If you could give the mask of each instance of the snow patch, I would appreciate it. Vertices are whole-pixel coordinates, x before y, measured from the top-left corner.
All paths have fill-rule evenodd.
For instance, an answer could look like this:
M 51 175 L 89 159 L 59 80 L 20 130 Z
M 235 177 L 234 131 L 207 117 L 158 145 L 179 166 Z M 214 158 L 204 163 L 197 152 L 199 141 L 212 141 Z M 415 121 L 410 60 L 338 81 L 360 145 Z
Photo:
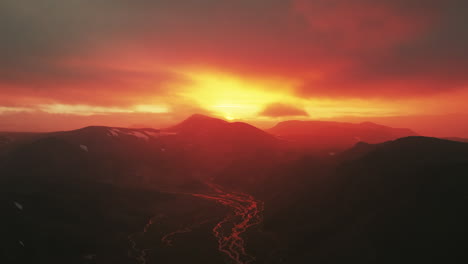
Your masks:
M 111 128 L 107 131 L 109 131 L 110 135 L 115 137 L 119 136 L 119 132 L 121 132 L 117 129 Z
M 139 139 L 142 139 L 147 141 L 151 139 L 152 138 L 157 138 L 163 136 L 175 135 L 178 133 L 174 132 L 166 132 L 160 131 L 146 130 L 139 130 L 141 131 L 135 130 L 121 130 L 114 128 L 109 128 L 108 131 L 107 135 L 110 136 L 117 137 L 123 135 L 128 135 L 133 136 Z
M 84 151 L 88 152 L 88 147 L 85 145 L 80 145 L 80 148 Z
M 129 134 L 141 139 L 145 140 L 149 140 L 150 137 L 147 135 L 141 132 L 136 131 L 132 131 L 127 134 Z
M 151 137 L 155 138 L 160 136 L 161 133 L 160 132 L 146 131 L 145 130 L 145 134 L 146 134 Z
M 19 210 L 23 210 L 23 206 L 19 203 L 18 202 L 14 202 L 14 204 Z

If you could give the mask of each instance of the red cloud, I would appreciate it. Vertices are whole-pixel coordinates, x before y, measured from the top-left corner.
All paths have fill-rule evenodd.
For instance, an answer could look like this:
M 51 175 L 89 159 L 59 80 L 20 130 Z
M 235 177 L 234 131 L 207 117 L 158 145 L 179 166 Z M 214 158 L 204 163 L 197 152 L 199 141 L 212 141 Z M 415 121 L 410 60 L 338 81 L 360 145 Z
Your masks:
M 314 1 L 294 0 L 288 1 L 252 0 L 223 1 L 199 0 L 195 5 L 168 0 L 154 1 L 136 1 L 124 4 L 104 0 L 97 3 L 85 0 L 72 6 L 65 1 L 57 1 L 56 7 L 45 15 L 39 1 L 29 1 L 28 8 L 31 12 L 24 12 L 24 4 L 12 2 L 0 11 L 4 27 L 0 31 L 4 40 L 0 44 L 0 104 L 6 100 L 54 101 L 62 103 L 105 105 L 122 105 L 135 103 L 142 98 L 171 95 L 172 91 L 164 89 L 162 83 L 180 81 L 169 73 L 154 73 L 156 68 L 177 69 L 189 66 L 213 68 L 234 73 L 264 77 L 277 76 L 296 80 L 304 85 L 296 87 L 296 95 L 307 97 L 400 97 L 428 95 L 468 87 L 468 56 L 466 52 L 468 29 L 465 24 L 467 2 L 458 0 L 320 0 Z M 94 61 L 86 67 L 65 66 L 60 63 L 76 57 L 83 61 Z

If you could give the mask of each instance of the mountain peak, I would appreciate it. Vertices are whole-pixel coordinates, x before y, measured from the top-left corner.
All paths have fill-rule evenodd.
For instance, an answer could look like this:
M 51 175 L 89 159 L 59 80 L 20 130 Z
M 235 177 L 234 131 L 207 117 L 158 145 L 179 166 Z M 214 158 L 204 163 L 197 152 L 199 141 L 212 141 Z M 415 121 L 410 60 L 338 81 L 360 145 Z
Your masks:
M 398 138 L 418 135 L 409 129 L 393 128 L 369 122 L 358 123 L 354 123 L 327 121 L 312 121 L 286 121 L 279 123 L 267 131 L 282 138 L 297 143 L 299 146 L 314 149 L 325 149 L 342 150 L 350 148 L 359 141 L 363 141 L 369 143 L 380 143 Z
M 191 131 L 195 129 L 196 130 L 203 128 L 209 128 L 211 129 L 216 128 L 223 127 L 229 124 L 228 122 L 221 119 L 215 118 L 208 116 L 200 114 L 194 114 L 189 117 L 180 123 L 167 129 L 169 131 L 178 131 L 176 132 L 185 131 Z
M 203 140 L 213 141 L 221 141 L 225 142 L 234 140 L 248 140 L 261 142 L 264 141 L 272 142 L 276 141 L 275 137 L 258 128 L 246 123 L 240 122 L 230 122 L 220 119 L 198 114 L 194 114 L 180 123 L 165 130 L 183 135 L 187 135 L 203 138 Z
M 366 122 L 362 122 L 358 124 L 362 126 L 375 127 L 385 127 L 382 125 L 367 121 Z
M 182 122 L 188 122 L 186 121 L 195 122 L 203 122 L 207 121 L 218 122 L 222 122 L 226 123 L 227 122 L 221 119 L 216 118 L 201 114 L 200 114 L 197 113 L 190 116 Z

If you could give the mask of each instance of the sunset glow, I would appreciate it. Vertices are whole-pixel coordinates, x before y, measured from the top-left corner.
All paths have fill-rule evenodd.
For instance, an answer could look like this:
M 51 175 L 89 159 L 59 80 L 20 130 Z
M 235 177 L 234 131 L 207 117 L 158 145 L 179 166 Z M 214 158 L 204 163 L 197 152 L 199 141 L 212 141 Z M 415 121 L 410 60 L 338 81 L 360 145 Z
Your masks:
M 244 77 L 220 73 L 191 73 L 187 74 L 192 83 L 186 87 L 182 88 L 181 95 L 193 101 L 202 108 L 221 116 L 229 120 L 238 119 L 255 118 L 258 114 L 266 105 L 276 102 L 286 102 L 291 103 L 295 101 L 301 101 L 300 99 L 292 97 L 288 92 L 292 89 L 292 84 L 286 82 L 267 80 L 257 80 L 249 79 Z
M 301 0 L 281 1 L 216 1 L 202 0 L 196 7 L 170 1 L 139 2 L 130 8 L 126 4 L 81 2 L 71 5 L 64 2 L 44 11 L 39 3 L 32 1 L 27 5 L 8 0 L 2 9 L 5 13 L 4 41 L 0 48 L 0 125 L 3 130 L 31 130 L 72 129 L 89 123 L 83 117 L 111 125 L 160 127 L 176 123 L 196 112 L 232 120 L 249 122 L 265 128 L 287 119 L 321 120 L 325 119 L 371 121 L 392 117 L 397 121 L 432 116 L 444 116 L 454 125 L 459 123 L 458 116 L 468 117 L 468 90 L 466 46 L 466 26 L 461 22 L 465 17 L 457 1 L 430 2 L 419 8 L 410 8 L 406 1 L 305 1 Z M 468 130 L 467 125 L 450 133 L 463 137 Z M 446 125 L 433 123 L 432 132 Z M 48 125 L 35 126 L 36 122 Z M 16 120 L 25 120 L 20 125 Z
M 0 0 L 0 187 L 2 264 L 69 263 L 98 264 L 249 264 L 352 263 L 369 264 L 468 263 L 464 239 L 467 234 L 468 145 L 468 0 L 39 0 Z

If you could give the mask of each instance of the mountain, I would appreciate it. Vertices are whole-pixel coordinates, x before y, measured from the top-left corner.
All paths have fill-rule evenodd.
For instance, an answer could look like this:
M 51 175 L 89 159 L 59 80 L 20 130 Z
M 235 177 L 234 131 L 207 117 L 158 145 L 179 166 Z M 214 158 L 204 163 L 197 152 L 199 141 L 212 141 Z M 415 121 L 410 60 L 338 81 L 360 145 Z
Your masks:
M 41 137 L 44 133 L 39 133 L 17 132 L 0 132 L 0 158 L 12 149 L 13 149 L 22 144 L 36 140 Z
M 418 135 L 409 129 L 399 128 L 393 128 L 368 122 L 356 124 L 352 123 L 331 122 L 323 121 L 296 121 L 294 120 L 281 122 L 266 131 L 288 141 L 299 147 L 317 151 L 325 151 L 332 152 L 341 151 L 351 147 L 358 142 L 379 143 L 403 137 Z
M 313 124 L 301 134 L 304 140 L 310 135 L 317 135 L 307 147 L 321 147 L 326 155 L 315 155 L 309 151 L 297 151 L 302 141 L 285 140 L 245 123 L 231 122 L 200 115 L 195 115 L 167 129 L 127 128 L 95 126 L 69 131 L 35 134 L 0 133 L 0 196 L 0 208 L 4 216 L 1 221 L 0 259 L 7 263 L 102 263 L 106 264 L 157 263 L 250 263 L 254 264 L 307 263 L 409 263 L 465 263 L 467 259 L 464 244 L 468 229 L 467 199 L 468 179 L 468 143 L 418 136 L 398 137 L 411 131 L 390 128 L 369 123 L 357 124 L 330 123 Z M 304 127 L 302 122 L 288 121 L 279 128 Z M 357 135 L 368 138 L 369 143 L 349 139 Z M 348 150 L 327 155 L 347 145 L 352 144 Z M 393 138 L 381 143 L 384 138 Z
M 179 124 L 163 130 L 174 135 L 171 139 L 171 144 L 176 145 L 184 150 L 180 153 L 194 164 L 192 171 L 205 175 L 212 175 L 209 177 L 216 177 L 230 167 L 241 168 L 246 165 L 251 171 L 252 162 L 256 164 L 260 167 L 266 163 L 270 164 L 276 160 L 281 153 L 280 146 L 280 140 L 262 130 L 246 123 L 238 122 L 230 122 L 202 115 L 196 114 L 190 117 Z
M 464 142 L 468 142 L 468 138 L 452 137 L 446 137 L 441 139 L 444 139 L 453 141 Z
M 163 130 L 174 133 L 200 144 L 211 144 L 213 145 L 219 143 L 236 145 L 234 144 L 253 144 L 258 147 L 263 146 L 267 146 L 279 142 L 276 138 L 265 132 L 249 124 L 241 122 L 230 122 L 198 114 L 196 114 L 191 116 L 179 124 Z
M 18 140 L 16 145 L 4 140 L 9 147 L 3 148 L 4 159 L 0 159 L 0 167 L 8 177 L 4 177 L 0 180 L 12 179 L 20 182 L 26 174 L 29 179 L 56 181 L 86 180 L 125 186 L 141 186 L 163 190 L 180 187 L 184 185 L 190 185 L 215 177 L 230 166 L 241 167 L 253 161 L 260 166 L 262 162 L 270 164 L 277 153 L 277 139 L 265 132 L 245 123 L 229 123 L 222 120 L 200 115 L 193 115 L 176 126 L 161 130 L 146 128 L 135 129 L 99 126 L 92 126 L 74 130 L 39 134 L 26 140 Z
M 212 214 L 222 214 L 216 204 L 186 195 L 171 194 L 181 190 L 199 192 L 207 188 L 192 178 L 177 150 L 165 145 L 164 139 L 166 135 L 158 130 L 146 129 L 132 129 L 109 127 L 88 127 L 71 131 L 47 133 L 32 141 L 24 142 L 7 151 L 0 161 L 0 209 L 2 213 L 0 247 L 0 262 L 16 264 L 37 263 L 84 263 L 131 264 L 140 263 L 143 233 L 154 217 L 158 222 L 148 247 L 161 244 L 161 236 L 172 232 L 185 225 L 184 218 L 173 218 L 172 215 L 189 215 L 194 218 L 193 208 L 206 217 L 213 218 Z M 180 263 L 187 263 L 191 259 L 203 262 L 203 257 L 219 258 L 217 250 L 202 255 L 201 260 L 192 255 L 184 254 Z M 206 231 L 204 240 L 212 239 L 211 233 Z M 158 253 L 163 259 L 168 253 Z
M 142 263 L 145 252 L 151 255 L 151 259 L 168 263 L 224 263 L 226 256 L 217 249 L 217 243 L 213 236 L 212 227 L 229 215 L 231 209 L 226 200 L 223 204 L 196 196 L 200 194 L 213 195 L 212 186 L 203 184 L 233 168 L 245 174 L 235 175 L 239 182 L 247 181 L 257 175 L 250 174 L 253 164 L 261 168 L 264 161 L 271 165 L 278 139 L 246 123 L 231 123 L 203 116 L 193 116 L 172 128 L 160 130 L 150 129 L 135 129 L 95 126 L 69 131 L 45 133 L 31 141 L 23 142 L 8 150 L 0 160 L 0 209 L 7 215 L 2 221 L 2 237 L 0 244 L 9 254 L 0 258 L 8 263 L 68 263 Z M 182 235 L 188 233 L 188 238 L 182 236 L 183 246 L 171 247 L 167 245 L 173 239 L 179 241 L 179 228 Z M 218 199 L 239 199 L 243 201 L 251 198 L 247 195 L 227 194 Z M 164 250 L 154 255 L 147 248 Z M 245 207 L 249 210 L 248 204 L 234 203 L 233 206 Z M 165 235 L 178 235 L 165 242 Z
M 285 263 L 304 263 L 308 262 L 325 263 L 442 263 L 446 262 L 461 263 L 468 261 L 463 241 L 468 232 L 468 214 L 466 210 L 468 182 L 468 144 L 426 137 L 408 137 L 373 145 L 358 144 L 349 153 L 359 153 L 333 166 L 326 176 L 310 183 L 293 199 L 280 210 L 265 219 L 265 225 L 269 230 L 280 234 L 280 239 L 289 245 L 290 251 Z M 316 176 L 318 171 L 308 164 L 302 164 L 302 173 L 294 173 L 294 178 L 288 176 L 288 180 L 305 182 L 301 177 L 308 178 Z
M 167 133 L 153 129 L 135 129 L 93 126 L 71 131 L 44 133 L 31 140 L 24 141 L 5 151 L 4 158 L 0 160 L 0 167 L 5 176 L 0 179 L 21 182 L 27 177 L 28 181 L 47 182 L 58 182 L 89 181 L 127 186 L 134 186 L 163 189 L 194 182 L 188 173 L 187 162 L 179 155 L 180 149 L 171 147 L 166 142 L 165 137 L 171 137 Z M 31 189 L 36 185 L 30 184 Z

